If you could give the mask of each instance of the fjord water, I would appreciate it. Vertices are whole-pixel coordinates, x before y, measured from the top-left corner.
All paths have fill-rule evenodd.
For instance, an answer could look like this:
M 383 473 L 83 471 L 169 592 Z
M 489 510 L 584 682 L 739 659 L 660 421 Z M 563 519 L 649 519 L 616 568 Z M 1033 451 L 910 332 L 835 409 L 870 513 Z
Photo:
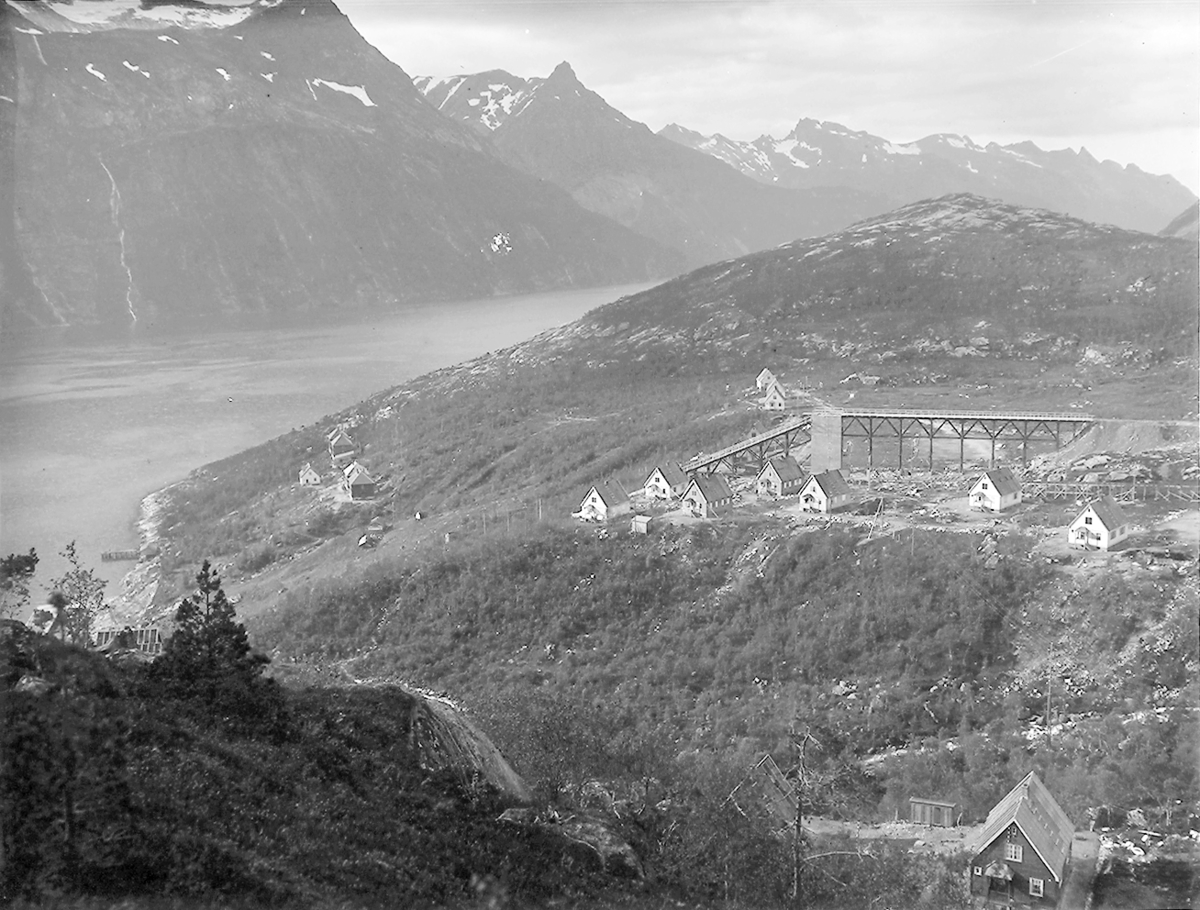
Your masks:
M 336 412 L 376 392 L 419 375 L 527 339 L 541 331 L 571 322 L 590 309 L 647 287 L 636 285 L 407 307 L 370 320 L 314 328 L 257 330 L 89 342 L 44 339 L 8 341 L 0 352 L 0 554 L 36 548 L 41 559 L 36 578 L 41 585 L 66 568 L 58 552 L 73 539 L 84 562 L 113 586 L 131 564 L 101 561 L 101 552 L 137 546 L 136 524 L 140 499 L 199 467 Z

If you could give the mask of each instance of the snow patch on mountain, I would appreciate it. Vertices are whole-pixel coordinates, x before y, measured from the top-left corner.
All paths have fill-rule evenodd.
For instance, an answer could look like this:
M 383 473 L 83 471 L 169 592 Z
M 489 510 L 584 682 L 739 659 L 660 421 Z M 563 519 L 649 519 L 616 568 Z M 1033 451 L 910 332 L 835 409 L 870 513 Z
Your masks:
M 102 81 L 107 82 L 107 77 L 101 72 L 95 68 L 93 64 L 89 62 L 85 68 L 86 71 Z
M 8 5 L 40 28 L 52 32 L 81 32 L 116 29 L 155 29 L 170 26 L 199 29 L 231 27 L 244 21 L 259 10 L 277 6 L 284 0 L 212 0 L 205 2 L 166 3 L 153 5 L 143 4 L 142 0 L 87 0 L 83 2 L 62 2 L 58 0 L 35 0 L 20 3 L 8 0 Z
M 163 42 L 168 42 L 179 46 L 179 41 L 170 36 L 166 35 L 159 35 L 157 39 Z
M 922 150 L 914 143 L 899 145 L 889 142 L 885 142 L 881 149 L 887 154 L 894 155 L 920 155 Z
M 260 76 L 269 82 L 273 83 L 275 73 L 260 73 Z
M 376 105 L 370 98 L 364 87 L 360 85 L 356 86 L 345 85 L 334 81 L 317 78 L 313 78 L 310 84 L 310 90 L 312 85 L 321 85 L 331 89 L 340 93 L 346 94 L 356 98 L 366 107 L 375 107 Z
M 216 70 L 222 77 L 226 81 L 230 81 L 231 77 L 228 71 L 221 67 L 217 67 Z

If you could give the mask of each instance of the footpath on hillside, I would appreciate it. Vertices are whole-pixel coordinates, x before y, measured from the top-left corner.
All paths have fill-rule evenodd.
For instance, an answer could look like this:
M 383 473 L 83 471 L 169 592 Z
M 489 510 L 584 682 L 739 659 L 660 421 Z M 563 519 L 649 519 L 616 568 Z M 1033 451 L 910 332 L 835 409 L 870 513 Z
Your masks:
M 1070 860 L 1059 910 L 1086 910 L 1096 874 L 1099 851 L 1099 836 L 1093 832 L 1087 831 L 1077 831 L 1074 836 Z

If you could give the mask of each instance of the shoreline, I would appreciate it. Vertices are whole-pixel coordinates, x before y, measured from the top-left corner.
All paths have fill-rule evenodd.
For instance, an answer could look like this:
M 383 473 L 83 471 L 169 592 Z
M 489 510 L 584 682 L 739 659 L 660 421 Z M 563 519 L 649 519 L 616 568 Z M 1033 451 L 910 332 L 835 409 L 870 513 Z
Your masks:
M 186 481 L 181 479 L 143 497 L 139 505 L 139 517 L 137 523 L 139 560 L 118 582 L 116 595 L 108 604 L 105 612 L 96 624 L 97 628 L 122 628 L 126 626 L 139 627 L 155 617 L 155 600 L 161 580 L 160 544 L 162 539 L 161 512 L 171 491 Z

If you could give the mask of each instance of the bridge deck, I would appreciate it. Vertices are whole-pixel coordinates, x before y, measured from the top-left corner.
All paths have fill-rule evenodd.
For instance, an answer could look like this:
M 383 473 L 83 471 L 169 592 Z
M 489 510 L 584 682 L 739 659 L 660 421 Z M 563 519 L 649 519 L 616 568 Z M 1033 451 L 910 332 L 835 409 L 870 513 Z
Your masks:
M 681 466 L 682 470 L 686 473 L 766 442 L 809 425 L 811 418 L 811 414 L 803 414 L 788 419 L 766 431 L 747 438 L 715 452 L 695 457 Z
M 1097 418 L 1089 414 L 1042 412 L 994 412 L 964 411 L 944 409 L 878 408 L 835 408 L 816 412 L 827 414 L 835 414 L 845 417 L 878 417 L 882 418 L 897 417 L 923 419 L 956 419 L 1046 421 L 1085 423 L 1095 422 Z

